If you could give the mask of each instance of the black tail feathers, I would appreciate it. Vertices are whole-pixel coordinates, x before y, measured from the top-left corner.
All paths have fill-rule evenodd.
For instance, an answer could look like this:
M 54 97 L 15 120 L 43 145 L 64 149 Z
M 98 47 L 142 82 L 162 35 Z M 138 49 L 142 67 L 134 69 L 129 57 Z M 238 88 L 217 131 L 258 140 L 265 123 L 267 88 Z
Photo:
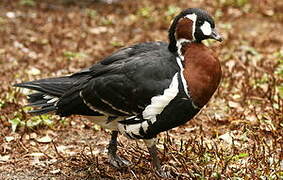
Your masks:
M 39 115 L 44 114 L 50 112 L 56 111 L 57 109 L 56 104 L 59 99 L 60 98 L 56 97 L 44 94 L 45 93 L 38 92 L 40 93 L 34 93 L 27 96 L 29 97 L 28 100 L 29 102 L 28 106 L 39 107 L 39 109 L 36 109 L 28 112 L 34 115 Z
M 68 77 L 59 77 L 57 78 L 50 78 L 33 81 L 16 84 L 13 86 L 19 87 L 26 88 L 38 91 L 44 93 L 48 95 L 59 97 L 63 95 L 70 87 L 72 87 L 74 79 L 72 79 Z
M 101 114 L 97 112 L 92 110 L 85 104 L 83 100 L 80 96 L 80 92 L 84 85 L 88 80 L 88 76 L 65 76 L 67 77 L 50 78 L 27 82 L 16 84 L 13 86 L 24 88 L 32 89 L 38 91 L 34 93 L 29 95 L 28 96 L 28 100 L 29 104 L 26 106 L 32 106 L 37 108 L 29 112 L 34 115 L 39 115 L 44 114 L 50 112 L 54 112 L 58 115 L 63 116 L 68 116 L 73 114 L 82 115 L 97 116 L 101 116 Z
M 59 100 L 59 99 L 67 90 L 71 88 L 73 79 L 72 79 L 68 77 L 60 77 L 58 78 L 52 78 L 44 79 L 33 81 L 16 84 L 13 86 L 24 88 L 26 88 L 38 91 L 38 92 L 28 95 L 28 102 L 29 102 L 28 106 L 39 107 L 38 109 L 33 110 L 28 113 L 30 113 L 34 115 L 39 115 L 44 114 L 50 112 L 56 111 L 57 109 L 56 105 Z

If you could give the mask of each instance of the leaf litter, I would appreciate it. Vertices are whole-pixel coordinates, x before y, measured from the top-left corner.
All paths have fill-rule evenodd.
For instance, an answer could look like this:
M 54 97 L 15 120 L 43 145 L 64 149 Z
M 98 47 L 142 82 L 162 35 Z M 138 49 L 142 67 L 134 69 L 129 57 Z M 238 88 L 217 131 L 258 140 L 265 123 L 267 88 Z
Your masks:
M 158 3 L 149 0 L 139 1 L 122 0 L 113 2 L 80 1 L 66 0 L 54 1 L 20 0 L 12 1 L 5 0 L 0 2 L 0 79 L 1 83 L 0 92 L 0 179 L 155 179 L 159 179 L 150 166 L 150 157 L 142 142 L 128 140 L 124 137 L 119 136 L 119 154 L 133 163 L 128 169 L 118 170 L 108 164 L 106 147 L 109 139 L 109 132 L 78 116 L 63 119 L 53 115 L 31 117 L 24 107 L 26 100 L 22 90 L 11 87 L 14 83 L 35 79 L 69 74 L 89 66 L 121 47 L 144 41 L 167 41 L 167 29 L 172 18 L 184 7 L 205 7 L 217 18 L 216 23 L 225 39 L 223 43 L 208 42 L 206 43 L 218 53 L 222 64 L 223 76 L 221 85 L 210 102 L 194 120 L 159 136 L 158 146 L 160 150 L 159 155 L 165 168 L 173 174 L 175 179 L 283 179 L 283 138 L 282 126 L 283 115 L 282 86 L 283 82 L 282 67 L 283 21 L 283 5 L 281 1 L 259 1 L 255 0 L 243 1 L 230 0 L 218 1 L 190 1 L 162 0 Z

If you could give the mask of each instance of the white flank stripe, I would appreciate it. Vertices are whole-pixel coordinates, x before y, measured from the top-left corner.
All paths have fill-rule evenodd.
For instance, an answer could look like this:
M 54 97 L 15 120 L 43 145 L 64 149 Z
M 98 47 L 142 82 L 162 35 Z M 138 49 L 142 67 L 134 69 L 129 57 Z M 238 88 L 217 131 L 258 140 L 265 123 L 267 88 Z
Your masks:
M 177 74 L 178 74 L 177 72 L 174 76 L 170 85 L 169 88 L 165 89 L 163 95 L 161 95 L 155 96 L 151 98 L 151 104 L 147 106 L 143 112 L 143 118 L 146 119 L 150 120 L 153 124 L 156 120 L 156 115 L 160 114 L 164 109 L 170 102 L 171 100 L 175 98 L 179 91 L 178 86 L 178 79 Z
M 132 119 L 137 117 L 135 116 L 131 116 L 125 119 L 127 120 Z
M 92 110 L 100 113 L 106 116 L 115 116 L 115 115 L 102 111 L 96 109 L 96 108 L 86 101 L 85 100 L 83 97 L 82 92 L 81 90 L 79 94 L 84 103 Z
M 129 115 L 130 115 L 130 113 L 122 110 L 115 107 L 107 101 L 103 99 L 100 99 L 101 101 L 109 106 L 116 111 Z

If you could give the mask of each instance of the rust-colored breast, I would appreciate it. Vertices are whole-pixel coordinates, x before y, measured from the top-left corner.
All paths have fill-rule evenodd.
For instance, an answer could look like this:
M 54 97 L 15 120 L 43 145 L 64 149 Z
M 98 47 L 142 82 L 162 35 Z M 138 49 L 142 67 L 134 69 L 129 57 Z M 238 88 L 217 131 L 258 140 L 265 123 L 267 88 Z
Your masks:
M 194 103 L 200 107 L 204 106 L 209 100 L 216 90 L 220 82 L 222 73 L 220 63 L 218 59 L 214 54 L 214 52 L 209 49 L 204 45 L 200 43 L 191 43 L 186 46 L 186 51 L 184 57 L 184 76 L 188 84 L 189 91 Z

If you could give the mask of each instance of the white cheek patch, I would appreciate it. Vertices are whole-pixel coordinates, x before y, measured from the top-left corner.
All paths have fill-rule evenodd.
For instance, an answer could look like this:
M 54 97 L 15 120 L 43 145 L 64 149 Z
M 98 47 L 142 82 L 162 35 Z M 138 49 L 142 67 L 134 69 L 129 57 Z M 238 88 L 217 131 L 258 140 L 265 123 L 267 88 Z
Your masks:
M 212 31 L 212 29 L 210 23 L 209 24 L 206 20 L 204 23 L 200 28 L 204 35 L 208 36 L 211 35 Z

